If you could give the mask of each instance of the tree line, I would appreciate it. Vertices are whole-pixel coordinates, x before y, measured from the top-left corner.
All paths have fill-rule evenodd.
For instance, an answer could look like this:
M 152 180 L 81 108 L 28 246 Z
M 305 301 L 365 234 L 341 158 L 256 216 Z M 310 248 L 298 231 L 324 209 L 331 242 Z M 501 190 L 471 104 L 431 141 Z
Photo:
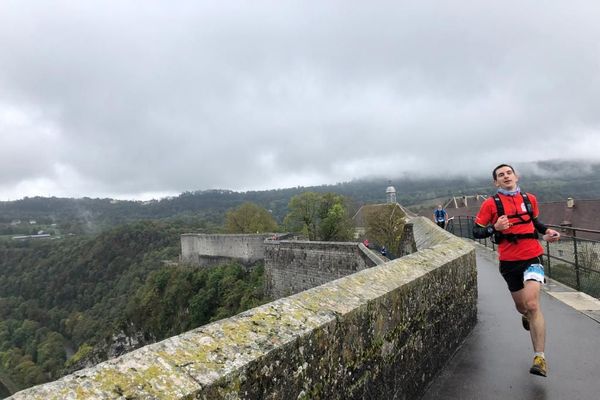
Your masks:
M 137 201 L 116 201 L 111 199 L 36 197 L 25 198 L 17 201 L 0 202 L 0 235 L 29 234 L 34 230 L 26 224 L 19 226 L 11 225 L 12 221 L 34 219 L 43 224 L 49 225 L 55 223 L 57 231 L 65 233 L 96 233 L 114 226 L 135 221 L 171 218 L 197 218 L 216 227 L 221 227 L 227 211 L 246 203 L 253 203 L 269 211 L 279 225 L 283 222 L 288 212 L 288 205 L 292 197 L 306 192 L 323 193 L 334 193 L 348 199 L 350 209 L 356 211 L 361 204 L 385 202 L 385 188 L 391 183 L 387 178 L 373 178 L 349 181 L 337 184 L 258 191 L 237 192 L 229 190 L 214 190 L 188 191 L 174 197 L 145 202 Z M 568 197 L 579 199 L 600 198 L 600 164 L 588 164 L 568 162 L 535 163 L 536 169 L 528 172 L 525 168 L 522 183 L 527 190 L 535 193 L 541 202 L 564 200 Z M 489 174 L 478 170 L 479 175 L 467 178 L 449 177 L 444 173 L 437 177 L 422 178 L 404 177 L 392 177 L 391 182 L 396 187 L 398 202 L 408 207 L 417 207 L 421 204 L 445 197 L 476 194 L 489 194 L 494 191 Z
M 366 238 L 397 253 L 401 239 L 405 216 L 400 208 L 392 204 L 369 208 L 364 218 L 366 231 L 363 235 L 355 236 L 355 224 L 352 218 L 354 211 L 351 206 L 352 201 L 346 197 L 333 193 L 305 192 L 291 197 L 288 206 L 288 212 L 282 224 L 278 225 L 274 217 L 265 209 L 254 203 L 245 203 L 238 207 L 228 211 L 225 218 L 225 232 L 230 233 L 257 233 L 282 231 L 299 233 L 308 240 L 315 241 L 343 241 L 362 240 Z

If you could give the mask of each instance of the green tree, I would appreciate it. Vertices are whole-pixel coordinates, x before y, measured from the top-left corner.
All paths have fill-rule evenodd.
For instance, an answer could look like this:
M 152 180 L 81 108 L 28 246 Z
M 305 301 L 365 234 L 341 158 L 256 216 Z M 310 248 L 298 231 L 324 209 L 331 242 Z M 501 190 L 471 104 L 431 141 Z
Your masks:
M 285 219 L 285 223 L 288 229 L 292 231 L 301 232 L 307 236 L 309 240 L 338 241 L 349 240 L 352 236 L 352 223 L 348 213 L 347 202 L 343 196 L 332 193 L 321 194 L 313 192 L 305 192 L 292 197 L 288 205 L 289 212 Z
M 309 240 L 317 240 L 318 236 L 318 225 L 321 197 L 318 193 L 312 192 L 304 192 L 291 198 L 288 204 L 288 209 L 289 211 L 284 222 L 290 231 L 301 232 L 307 236 L 308 236 Z
M 345 197 L 331 193 L 327 193 L 322 196 L 321 200 L 319 228 L 320 240 L 327 241 L 349 241 L 353 236 L 353 224 L 351 219 L 348 214 L 348 210 Z
M 392 255 L 399 253 L 401 240 L 405 222 L 405 215 L 401 209 L 395 204 L 387 204 L 381 206 L 372 208 L 366 215 L 366 226 L 367 224 L 366 234 L 370 241 L 385 246 Z
M 228 233 L 256 233 L 273 232 L 278 230 L 277 223 L 269 211 L 261 207 L 254 203 L 247 202 L 234 209 L 227 212 L 225 219 L 225 231 Z
M 42 366 L 45 371 L 55 371 L 54 378 L 58 377 L 58 372 L 63 367 L 66 357 L 64 346 L 64 338 L 59 332 L 50 332 L 40 344 L 37 349 L 37 364 Z

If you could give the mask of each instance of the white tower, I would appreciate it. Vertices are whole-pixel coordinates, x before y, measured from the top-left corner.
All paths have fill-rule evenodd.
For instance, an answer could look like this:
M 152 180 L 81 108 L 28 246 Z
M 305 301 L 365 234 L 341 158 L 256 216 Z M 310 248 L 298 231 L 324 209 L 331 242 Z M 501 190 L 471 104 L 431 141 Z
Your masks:
M 385 201 L 389 204 L 395 204 L 396 202 L 396 191 L 394 187 L 392 186 L 390 181 L 390 186 L 387 187 L 386 192 L 386 197 L 387 201 Z

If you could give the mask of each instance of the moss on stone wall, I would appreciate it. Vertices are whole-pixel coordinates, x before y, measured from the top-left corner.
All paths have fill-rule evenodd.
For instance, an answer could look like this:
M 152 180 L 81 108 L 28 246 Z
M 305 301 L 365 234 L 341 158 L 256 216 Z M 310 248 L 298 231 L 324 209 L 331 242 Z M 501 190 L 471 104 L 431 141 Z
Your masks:
M 444 232 L 440 236 L 435 225 L 423 218 L 412 222 L 423 232 L 437 237 L 431 248 L 420 248 L 418 252 L 248 311 L 231 318 L 213 323 L 68 376 L 58 381 L 32 388 L 14 395 L 14 399 L 216 399 L 359 399 L 417 398 L 434 374 L 448 359 L 475 324 L 477 288 L 474 250 L 471 245 Z

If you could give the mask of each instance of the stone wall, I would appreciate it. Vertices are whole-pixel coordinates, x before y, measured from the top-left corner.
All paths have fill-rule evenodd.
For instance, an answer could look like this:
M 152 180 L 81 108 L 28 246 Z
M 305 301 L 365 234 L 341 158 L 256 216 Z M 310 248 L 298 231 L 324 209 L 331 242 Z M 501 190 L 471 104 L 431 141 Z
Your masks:
M 181 258 L 183 262 L 205 266 L 217 265 L 229 262 L 233 259 L 245 265 L 251 265 L 264 259 L 264 240 L 274 235 L 272 234 L 237 234 L 233 235 L 207 234 L 185 234 L 181 236 Z
M 250 310 L 233 317 L 210 324 L 75 373 L 54 382 L 29 389 L 13 395 L 14 400 L 89 399 L 272 399 L 416 399 L 476 324 L 477 291 L 475 257 L 473 246 L 440 229 L 427 219 L 420 217 L 413 220 L 417 252 Z
M 182 262 L 203 266 L 210 266 L 224 264 L 234 260 L 246 265 L 251 265 L 259 261 L 265 261 L 265 291 L 270 298 L 275 299 L 291 295 L 359 271 L 386 262 L 377 252 L 371 251 L 360 243 L 348 242 L 326 242 L 291 240 L 294 236 L 290 234 L 223 235 L 211 234 L 185 234 L 181 236 Z M 402 256 L 417 251 L 413 233 L 413 223 L 405 223 L 400 252 Z
M 265 245 L 265 273 L 266 291 L 268 296 L 275 299 L 291 295 L 326 283 L 376 265 L 375 261 L 366 254 L 369 250 L 363 246 L 359 247 L 359 243 L 339 242 L 289 241 L 267 241 Z

